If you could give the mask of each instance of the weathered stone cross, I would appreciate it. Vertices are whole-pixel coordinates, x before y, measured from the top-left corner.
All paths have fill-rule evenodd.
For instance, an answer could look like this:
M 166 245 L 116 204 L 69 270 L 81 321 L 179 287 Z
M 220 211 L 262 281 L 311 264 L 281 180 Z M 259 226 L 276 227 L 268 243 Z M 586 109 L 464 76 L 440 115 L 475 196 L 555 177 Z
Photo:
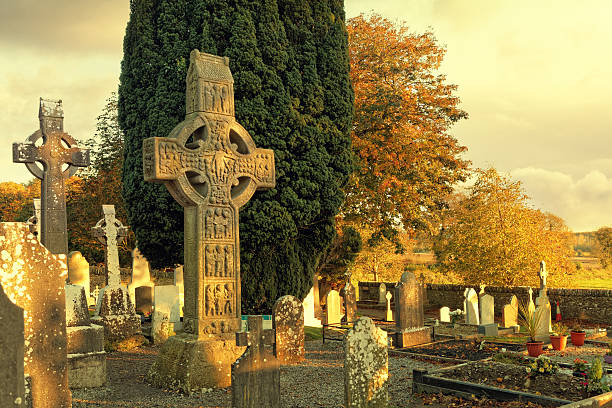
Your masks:
M 118 244 L 123 237 L 127 236 L 129 227 L 123 226 L 122 222 L 115 218 L 115 210 L 114 205 L 102 205 L 104 216 L 105 217 L 98 221 L 96 225 L 92 228 L 93 234 L 105 247 L 106 275 L 106 285 L 111 286 L 119 286 L 121 282 L 118 249 Z
M 540 279 L 540 290 L 546 289 L 547 285 L 547 279 L 548 273 L 546 269 L 546 266 L 545 261 L 541 261 L 540 264 L 540 269 L 538 274 Z
M 264 407 L 273 408 L 280 407 L 280 365 L 278 359 L 264 346 L 272 346 L 275 341 L 275 330 L 263 330 L 262 316 L 248 316 L 248 332 L 236 332 L 236 345 L 241 346 L 248 346 L 247 350 L 232 366 L 232 408 L 245 408 Z
M 46 100 L 41 98 L 39 113 L 40 129 L 28 137 L 25 143 L 13 143 L 13 161 L 17 163 L 25 163 L 29 171 L 36 177 L 42 180 L 41 185 L 41 216 L 39 220 L 41 233 L 39 237 L 42 244 L 51 252 L 57 254 L 67 254 L 68 250 L 66 209 L 64 180 L 74 175 L 78 167 L 86 167 L 90 163 L 89 150 L 76 147 L 76 141 L 69 135 L 63 131 L 63 113 L 61 101 Z M 42 145 L 36 146 L 38 139 L 42 139 Z M 43 169 L 39 168 L 37 162 L 42 163 Z
M 143 140 L 143 168 L 145 181 L 163 182 L 172 195 L 184 208 L 184 284 L 185 290 L 184 331 L 203 339 L 216 335 L 228 338 L 240 328 L 241 307 L 238 209 L 248 201 L 257 189 L 272 188 L 275 184 L 274 154 L 272 150 L 256 148 L 251 136 L 235 119 L 233 81 L 229 66 L 229 59 L 195 51 L 191 53 L 187 77 L 186 114 L 185 120 L 176 126 L 167 138 L 154 137 Z

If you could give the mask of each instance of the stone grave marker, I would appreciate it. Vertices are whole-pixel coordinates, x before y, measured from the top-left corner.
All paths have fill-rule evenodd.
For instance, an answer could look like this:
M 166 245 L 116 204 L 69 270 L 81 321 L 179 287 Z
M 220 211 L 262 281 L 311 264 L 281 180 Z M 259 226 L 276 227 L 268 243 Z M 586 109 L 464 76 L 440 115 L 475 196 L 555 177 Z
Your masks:
M 535 302 L 536 308 L 541 307 L 541 315 L 540 324 L 538 328 L 538 335 L 535 337 L 541 341 L 549 341 L 549 334 L 552 329 L 551 307 L 547 292 L 547 284 L 546 282 L 548 274 L 546 268 L 545 261 L 541 261 L 538 275 L 540 279 L 540 289 Z
M 50 252 L 56 254 L 68 254 L 66 204 L 64 180 L 75 174 L 78 167 L 85 167 L 90 165 L 89 150 L 77 148 L 75 139 L 63 131 L 63 114 L 62 101 L 48 100 L 40 98 L 39 113 L 40 129 L 35 132 L 27 138 L 25 143 L 13 143 L 13 162 L 24 163 L 32 175 L 41 180 L 41 197 L 40 232 L 39 239 Z M 42 139 L 42 144 L 36 147 L 36 143 Z M 43 163 L 42 169 L 37 163 Z M 64 165 L 69 166 L 63 170 Z
M 183 270 L 183 266 L 181 265 L 174 269 L 174 285 L 178 287 L 179 292 L 180 312 L 180 317 L 183 317 L 184 299 L 184 285 Z
M 485 325 L 494 324 L 494 297 L 488 294 L 483 294 L 485 295 L 480 296 L 479 300 L 480 318 L 480 324 Z
M 66 344 L 65 295 L 64 287 L 67 276 L 66 254 L 54 254 L 48 251 L 32 233 L 26 223 L 0 223 L 0 283 L 9 299 L 24 310 L 24 371 L 31 379 L 31 395 L 33 407 L 58 408 L 71 408 L 71 395 L 68 385 Z
M 349 280 L 348 280 L 342 289 L 341 292 L 344 302 L 345 315 L 343 321 L 347 323 L 353 323 L 356 318 L 357 308 L 356 297 L 356 293 L 355 288 Z
M 431 328 L 424 325 L 423 294 L 422 286 L 413 273 L 409 271 L 405 271 L 402 275 L 395 289 L 395 310 L 396 326 L 395 345 L 399 347 L 407 347 L 413 345 L 426 343 L 431 341 Z
M 153 309 L 153 301 L 154 295 L 153 290 L 154 288 L 150 286 L 140 286 L 135 288 L 135 309 L 136 313 L 141 313 L 146 316 L 151 316 Z
M 356 407 L 362 408 L 369 407 L 387 407 L 389 402 L 388 391 L 388 354 L 387 333 L 381 329 L 377 328 L 369 317 L 360 317 L 344 339 L 344 349 L 345 357 L 344 366 L 345 398 L 345 408 Z
M 303 301 L 304 313 L 304 325 L 311 327 L 322 327 L 321 320 L 315 317 L 315 302 L 314 291 L 312 287 Z
M 236 332 L 236 345 L 241 346 L 248 346 L 245 352 L 231 366 L 232 408 L 254 408 L 261 407 L 280 408 L 280 362 L 266 346 L 272 346 L 275 340 L 274 330 L 262 330 L 262 320 L 260 316 L 248 316 L 248 332 Z
M 450 323 L 451 319 L 450 318 L 450 308 L 446 306 L 445 306 L 441 308 L 440 309 L 440 322 L 445 322 Z
M 241 310 L 241 284 L 239 266 L 239 208 L 248 202 L 257 189 L 267 189 L 275 186 L 275 169 L 273 150 L 257 148 L 248 132 L 235 120 L 233 80 L 229 66 L 229 59 L 193 50 L 190 55 L 190 65 L 187 73 L 186 108 L 185 120 L 176 126 L 168 137 L 151 137 L 143 141 L 143 168 L 145 181 L 163 182 L 172 195 L 184 208 L 184 260 L 185 302 L 183 328 L 185 334 L 171 337 L 162 347 L 160 353 L 149 374 L 152 384 L 166 388 L 170 383 L 173 387 L 186 390 L 230 386 L 231 365 L 243 350 L 236 346 L 233 335 L 240 326 Z
M 531 313 L 535 312 L 536 306 L 534 302 L 533 301 L 533 291 L 531 287 L 528 290 L 529 298 L 528 305 L 528 309 L 529 313 Z
M 91 324 L 85 292 L 81 285 L 65 284 L 66 302 L 67 348 L 68 370 L 68 381 L 70 389 L 101 387 L 106 383 L 106 355 L 104 349 L 104 327 L 97 325 Z
M 167 340 L 167 338 L 182 328 L 180 318 L 180 309 L 179 288 L 174 285 L 164 285 L 162 286 L 155 286 L 154 291 L 154 309 L 152 317 L 152 336 L 155 343 L 161 343 Z M 142 288 L 148 287 L 140 287 L 137 291 Z
M 118 241 L 127 235 L 127 229 L 120 221 L 115 218 L 115 210 L 113 205 L 102 205 L 104 216 L 92 229 L 94 235 L 105 245 L 106 275 L 107 285 L 101 289 L 97 299 L 96 314 L 93 319 L 96 324 L 104 327 L 104 336 L 106 341 L 113 342 L 122 340 L 140 332 L 140 318 L 135 312 L 134 305 L 127 289 L 121 285 L 118 249 Z
M 273 308 L 272 320 L 276 338 L 273 351 L 281 364 L 292 364 L 300 362 L 304 359 L 305 354 L 304 343 L 304 309 L 302 303 L 296 298 L 290 295 L 286 295 L 278 299 Z
M 387 292 L 386 296 L 386 321 L 391 322 L 389 321 L 393 321 L 393 312 L 391 306 L 391 299 L 392 297 L 391 292 Z
M 512 328 L 518 325 L 518 299 L 514 294 L 511 298 L 510 303 L 505 305 L 503 308 L 502 321 L 503 327 Z
M 36 237 L 40 239 L 41 235 L 41 199 L 33 199 L 33 204 L 34 212 L 32 216 L 27 220 L 27 224 L 30 226 L 30 230 Z
M 336 290 L 332 290 L 327 294 L 326 303 L 326 309 L 327 307 L 326 316 L 326 324 L 340 324 L 342 316 L 341 309 L 341 304 L 339 294 Z
M 73 251 L 68 254 L 68 279 L 70 284 L 83 286 L 88 305 L 95 304 L 90 294 L 90 266 L 88 262 L 79 251 Z
M 538 322 L 535 339 L 537 341 L 549 341 L 549 339 L 551 328 L 551 307 L 549 302 L 543 302 L 537 306 L 534 313 L 541 316 Z
M 465 292 L 464 310 L 465 316 L 465 323 L 473 325 L 480 325 L 479 319 L 478 304 L 478 296 L 473 288 L 468 288 Z
M 20 307 L 16 305 L 8 298 L 0 283 L 0 351 L 0 366 L 1 370 L 0 379 L 0 407 L 25 407 L 24 357 L 24 310 Z
M 136 289 L 145 286 L 150 288 L 151 297 L 154 295 L 153 291 L 154 283 L 151 279 L 149 262 L 142 254 L 137 247 L 132 250 L 132 272 L 130 284 L 128 286 L 130 293 L 131 299 L 136 299 Z M 135 300 L 136 305 L 139 304 Z
M 319 276 L 315 273 L 313 277 L 313 288 L 312 286 L 314 304 L 313 302 L 314 310 L 314 317 L 320 321 L 323 318 L 321 308 L 321 295 L 319 291 Z
M 386 285 L 383 283 L 382 282 L 379 286 L 378 291 L 378 303 L 383 305 L 386 304 L 386 296 L 387 292 Z

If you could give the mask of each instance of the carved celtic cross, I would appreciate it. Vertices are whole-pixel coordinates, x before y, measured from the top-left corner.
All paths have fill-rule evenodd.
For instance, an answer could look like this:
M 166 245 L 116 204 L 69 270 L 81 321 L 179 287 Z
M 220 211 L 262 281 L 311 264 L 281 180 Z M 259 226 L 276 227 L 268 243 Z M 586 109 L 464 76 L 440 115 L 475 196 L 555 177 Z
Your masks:
M 57 254 L 67 254 L 68 250 L 66 209 L 64 180 L 75 174 L 78 167 L 86 167 L 90 163 L 89 150 L 77 148 L 75 139 L 63 131 L 63 113 L 61 100 L 57 101 L 47 100 L 40 98 L 39 118 L 40 124 L 40 129 L 28 137 L 25 143 L 13 143 L 13 162 L 20 163 L 25 163 L 29 171 L 36 177 L 42 180 L 41 185 L 41 215 L 39 220 L 41 236 L 39 238 L 42 244 L 51 252 Z M 36 143 L 42 138 L 42 144 L 37 147 Z M 36 163 L 42 163 L 42 170 Z
M 184 331 L 205 338 L 215 335 L 229 338 L 240 327 L 241 303 L 239 256 L 239 232 L 238 211 L 251 197 L 257 189 L 273 188 L 276 182 L 273 150 L 257 148 L 248 132 L 235 120 L 233 82 L 228 59 L 192 50 L 187 76 L 186 118 L 171 131 L 167 138 L 154 137 L 143 140 L 143 168 L 145 181 L 164 182 L 172 196 L 184 207 L 184 274 L 185 288 Z
M 93 234 L 105 247 L 106 275 L 106 284 L 109 286 L 119 286 L 121 282 L 120 273 L 120 268 L 118 250 L 118 243 L 127 235 L 129 227 L 124 226 L 121 222 L 115 218 L 115 210 L 114 205 L 102 205 L 104 217 L 92 228 Z

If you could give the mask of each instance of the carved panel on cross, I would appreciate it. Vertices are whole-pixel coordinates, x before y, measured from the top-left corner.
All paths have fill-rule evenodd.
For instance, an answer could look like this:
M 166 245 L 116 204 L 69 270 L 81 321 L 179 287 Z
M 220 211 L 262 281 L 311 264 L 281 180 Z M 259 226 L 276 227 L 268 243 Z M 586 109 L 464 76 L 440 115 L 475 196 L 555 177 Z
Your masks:
M 231 240 L 234 236 L 233 229 L 234 225 L 232 213 L 229 207 L 224 208 L 222 207 L 210 207 L 206 210 L 205 219 L 204 239 L 208 240 L 212 239 L 227 240 Z
M 233 316 L 234 312 L 235 295 L 233 283 L 211 283 L 206 285 L 205 292 L 205 317 Z
M 234 245 L 219 245 L 209 244 L 205 246 L 205 277 L 235 277 L 234 268 Z

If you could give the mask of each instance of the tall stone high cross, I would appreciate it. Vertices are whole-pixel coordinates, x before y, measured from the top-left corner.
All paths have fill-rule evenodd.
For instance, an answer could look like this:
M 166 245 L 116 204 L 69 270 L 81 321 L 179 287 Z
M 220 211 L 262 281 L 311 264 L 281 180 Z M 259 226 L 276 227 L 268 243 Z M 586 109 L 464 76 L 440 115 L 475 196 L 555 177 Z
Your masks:
M 60 254 L 68 254 L 66 209 L 64 180 L 75 174 L 78 167 L 86 167 L 90 164 L 89 150 L 77 148 L 75 139 L 63 131 L 63 116 L 62 101 L 47 100 L 40 98 L 39 119 L 41 128 L 28 137 L 25 143 L 13 143 L 13 162 L 26 164 L 27 169 L 36 177 L 42 180 L 41 185 L 41 216 L 39 220 L 41 233 L 39 237 L 40 241 L 51 253 Z M 42 144 L 37 147 L 36 143 L 42 138 Z M 42 170 L 36 163 L 42 163 Z
M 94 235 L 101 243 L 105 245 L 106 277 L 106 284 L 110 286 L 119 286 L 121 282 L 120 271 L 118 248 L 118 244 L 123 237 L 127 236 L 129 227 L 123 226 L 122 222 L 115 218 L 115 210 L 114 205 L 102 205 L 104 216 L 92 229 Z
M 267 189 L 275 186 L 275 172 L 273 150 L 257 148 L 248 132 L 235 121 L 233 80 L 229 67 L 229 59 L 192 50 L 190 57 L 190 65 L 187 76 L 186 107 L 186 119 L 175 127 L 167 138 L 154 137 L 143 140 L 143 168 L 145 181 L 164 182 L 172 195 L 184 208 L 184 285 L 185 289 L 184 332 L 194 334 L 200 339 L 216 336 L 231 338 L 240 327 L 241 301 L 238 209 L 248 201 L 257 189 Z

